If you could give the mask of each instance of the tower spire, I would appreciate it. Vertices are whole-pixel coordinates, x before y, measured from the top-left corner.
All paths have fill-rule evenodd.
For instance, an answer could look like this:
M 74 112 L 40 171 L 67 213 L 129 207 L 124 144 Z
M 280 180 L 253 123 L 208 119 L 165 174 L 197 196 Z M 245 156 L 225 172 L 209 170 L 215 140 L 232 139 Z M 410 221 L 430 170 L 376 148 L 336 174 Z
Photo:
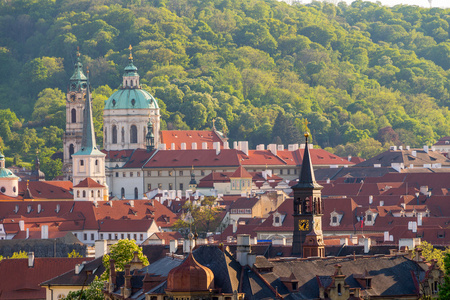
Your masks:
M 94 128 L 93 124 L 92 105 L 90 93 L 89 78 L 89 69 L 87 72 L 87 80 L 86 97 L 84 115 L 83 129 L 83 133 L 81 145 L 81 151 L 86 152 L 84 151 L 91 152 L 94 150 L 98 150 L 96 145 Z
M 321 187 L 316 181 L 312 164 L 309 150 L 308 141 L 309 133 L 307 132 L 304 134 L 305 138 L 305 148 L 303 156 L 302 165 L 298 183 L 295 187 L 302 188 L 316 188 Z
M 312 249 L 317 252 L 317 256 L 323 256 L 324 252 L 322 243 L 307 245 L 305 245 L 308 250 L 305 253 L 303 247 L 306 240 L 306 236 L 311 233 L 313 236 L 317 237 L 317 241 L 322 240 L 322 223 L 321 219 L 323 207 L 322 209 L 321 189 L 324 188 L 316 182 L 310 155 L 308 141 L 309 133 L 305 132 L 305 146 L 300 174 L 297 184 L 292 187 L 294 195 L 294 222 L 293 247 L 292 252 L 294 255 L 307 256 L 311 256 Z

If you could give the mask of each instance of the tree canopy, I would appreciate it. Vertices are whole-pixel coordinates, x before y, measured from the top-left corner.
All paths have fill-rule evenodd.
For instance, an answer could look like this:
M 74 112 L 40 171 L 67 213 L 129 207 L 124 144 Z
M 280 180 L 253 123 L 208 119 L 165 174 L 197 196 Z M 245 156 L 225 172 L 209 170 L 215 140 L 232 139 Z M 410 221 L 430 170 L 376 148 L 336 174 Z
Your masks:
M 310 119 L 313 142 L 341 154 L 342 150 L 353 149 L 351 154 L 367 157 L 391 145 L 408 145 L 415 147 L 433 143 L 439 138 L 450 134 L 449 104 L 450 72 L 450 9 L 428 8 L 403 5 L 388 7 L 375 3 L 358 0 L 349 5 L 344 2 L 335 5 L 325 1 L 302 5 L 270 0 L 214 0 L 210 1 L 188 0 L 116 0 L 108 2 L 64 0 L 58 1 L 21 0 L 0 2 L 0 56 L 0 115 L 10 115 L 2 119 L 0 134 L 6 155 L 30 162 L 37 148 L 46 153 L 45 148 L 61 151 L 61 145 L 48 138 L 48 129 L 54 127 L 64 130 L 64 94 L 76 60 L 76 47 L 80 46 L 81 60 L 91 71 L 94 100 L 95 126 L 100 143 L 102 139 L 102 103 L 119 86 L 129 53 L 128 46 L 133 45 L 134 64 L 139 68 L 142 86 L 149 90 L 158 100 L 163 118 L 162 129 L 209 129 L 215 117 L 231 140 L 248 140 L 251 146 L 276 142 L 284 145 L 298 141 L 298 132 L 303 132 L 301 120 Z M 283 117 L 280 125 L 276 121 L 281 112 Z M 52 128 L 55 137 L 60 133 Z M 357 150 L 368 146 L 368 151 Z M 390 132 L 382 132 L 388 126 Z M 25 139 L 29 135 L 36 139 Z

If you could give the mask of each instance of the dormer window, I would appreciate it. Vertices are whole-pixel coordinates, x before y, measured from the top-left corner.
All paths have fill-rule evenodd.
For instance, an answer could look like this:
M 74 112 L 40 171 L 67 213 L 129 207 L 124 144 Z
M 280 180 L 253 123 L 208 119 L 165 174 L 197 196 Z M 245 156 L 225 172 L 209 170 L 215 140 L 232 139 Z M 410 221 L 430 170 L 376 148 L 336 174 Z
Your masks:
M 273 215 L 273 222 L 272 226 L 277 227 L 283 226 L 282 225 L 282 216 L 279 212 L 275 212 Z
M 343 213 L 339 213 L 334 210 L 334 211 L 330 213 L 330 226 L 339 226 L 342 218 L 343 217 Z
M 376 218 L 378 214 L 370 210 L 367 210 L 365 214 L 364 223 L 365 226 L 373 226 Z

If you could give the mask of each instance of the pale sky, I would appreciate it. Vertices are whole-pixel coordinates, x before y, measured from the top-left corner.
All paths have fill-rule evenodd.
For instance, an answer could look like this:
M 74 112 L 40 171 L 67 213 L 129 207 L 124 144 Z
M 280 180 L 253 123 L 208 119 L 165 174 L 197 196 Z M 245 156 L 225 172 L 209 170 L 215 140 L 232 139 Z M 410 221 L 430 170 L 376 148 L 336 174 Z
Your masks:
M 400 4 L 411 5 L 415 5 L 428 8 L 430 7 L 429 1 L 427 0 L 377 0 L 380 2 L 384 5 L 390 6 L 394 6 Z M 450 0 L 432 0 L 432 7 L 450 8 Z M 304 3 L 308 3 L 312 1 L 309 0 L 305 0 L 300 2 Z M 345 0 L 348 4 L 352 2 L 352 0 Z M 366 0 L 364 1 L 377 2 L 376 0 L 375 0 Z M 332 0 L 334 1 L 329 1 L 332 2 L 338 2 L 341 0 Z

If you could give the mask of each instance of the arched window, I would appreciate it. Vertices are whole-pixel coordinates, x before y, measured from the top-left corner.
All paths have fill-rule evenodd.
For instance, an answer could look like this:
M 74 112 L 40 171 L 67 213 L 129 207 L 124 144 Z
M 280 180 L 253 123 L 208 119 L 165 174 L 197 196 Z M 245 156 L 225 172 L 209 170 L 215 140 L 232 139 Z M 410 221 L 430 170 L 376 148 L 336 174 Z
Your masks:
M 97 192 L 97 197 L 101 197 L 101 194 L 99 189 Z
M 128 81 L 126 79 L 125 84 L 125 86 L 128 87 Z
M 124 198 L 125 196 L 125 190 L 122 186 L 121 191 L 121 198 Z
M 338 288 L 337 286 L 338 291 L 338 295 L 342 295 L 342 289 L 341 284 L 338 284 Z
M 135 187 L 134 192 L 134 198 L 137 199 L 138 199 L 138 189 L 139 188 Z
M 93 199 L 94 195 L 94 190 L 91 190 L 91 196 Z
M 74 107 L 71 111 L 71 121 L 72 123 L 76 123 L 76 110 Z
M 77 197 L 80 197 L 80 191 L 78 189 L 77 193 Z
M 83 191 L 83 198 L 87 197 L 86 196 L 86 191 Z
M 130 129 L 130 143 L 137 143 L 137 127 L 134 125 L 132 125 Z
M 74 154 L 74 145 L 72 144 L 70 144 L 69 149 L 69 159 L 72 159 L 72 155 Z
M 112 131 L 112 142 L 113 144 L 117 144 L 117 127 L 114 125 L 113 124 Z

